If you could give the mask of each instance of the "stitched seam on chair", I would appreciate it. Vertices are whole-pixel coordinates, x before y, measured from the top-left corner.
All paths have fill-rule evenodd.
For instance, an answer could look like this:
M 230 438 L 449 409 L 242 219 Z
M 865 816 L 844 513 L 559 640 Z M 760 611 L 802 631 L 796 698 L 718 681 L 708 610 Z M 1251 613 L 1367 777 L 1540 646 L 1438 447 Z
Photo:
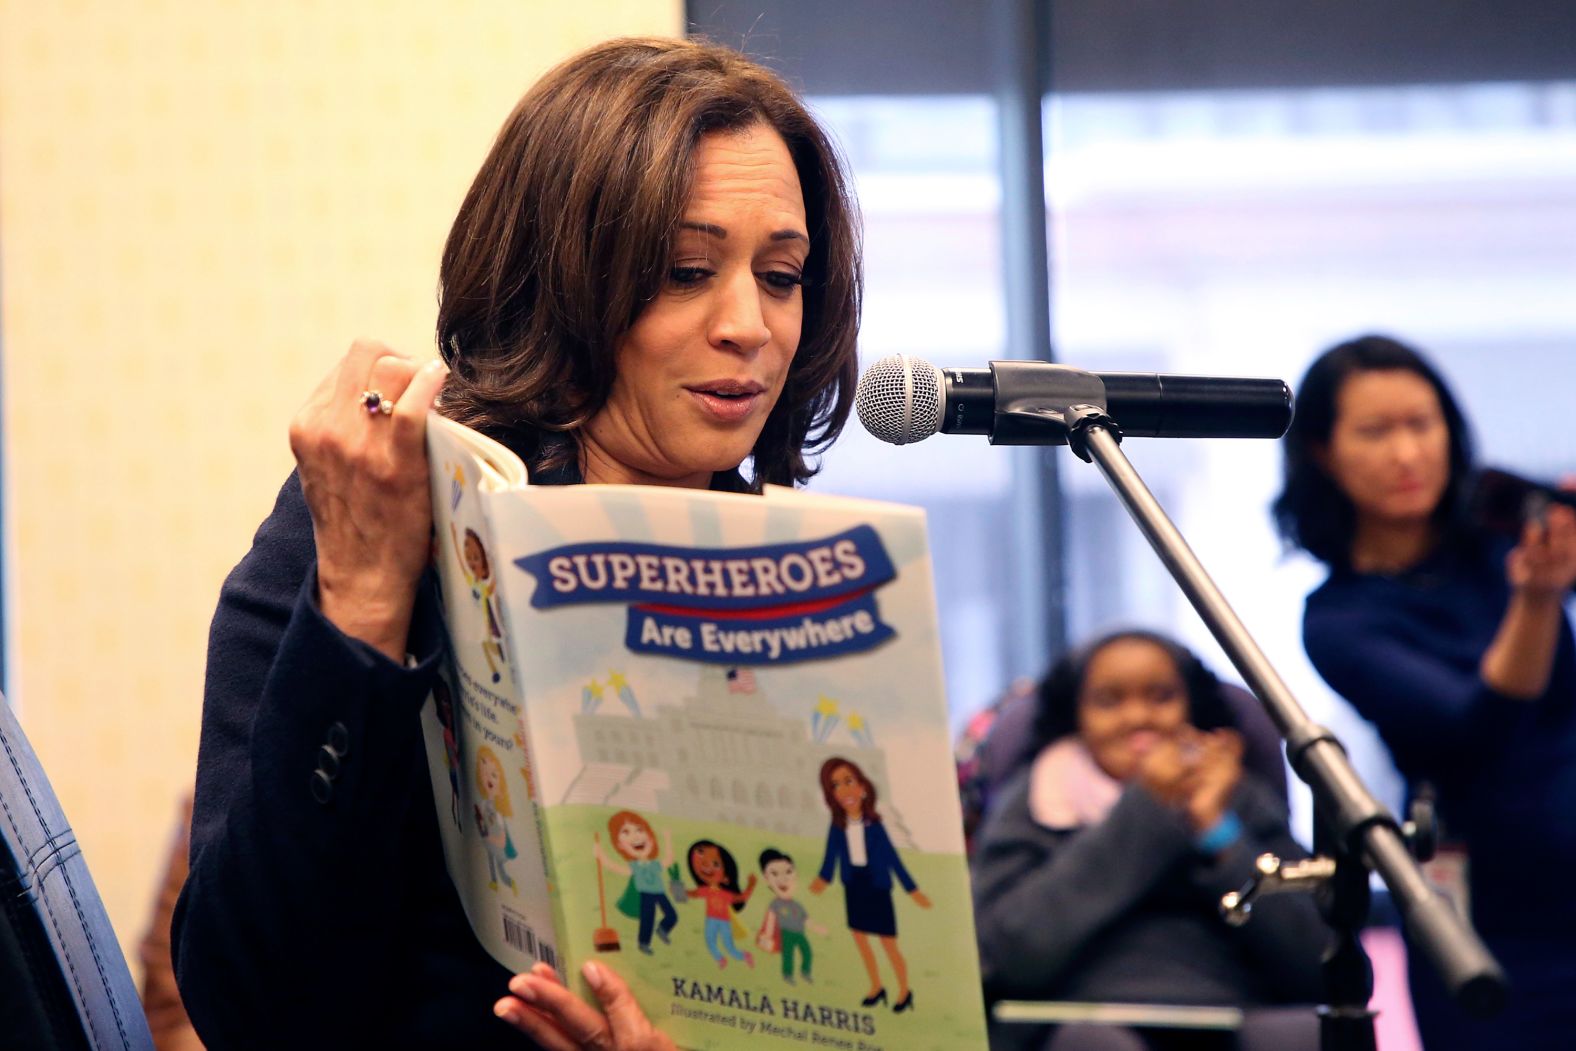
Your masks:
M 0 743 L 4 746 L 9 763 L 16 775 L 16 779 L 21 786 L 38 824 L 42 827 L 47 827 L 36 801 L 33 797 L 31 786 L 21 769 L 19 760 L 8 735 L 0 732 Z M 0 794 L 0 808 L 4 811 L 8 825 L 12 832 L 12 839 L 21 842 L 20 829 L 11 813 L 11 808 L 4 796 Z
M 98 944 L 89 931 L 87 921 L 70 872 L 62 866 L 60 878 L 65 882 L 79 926 L 83 931 L 92 956 L 99 979 L 112 1014 L 117 1032 L 123 1045 L 129 1044 L 128 1037 L 117 1000 L 113 993 Z M 84 996 L 83 1009 L 91 1026 L 91 1014 Z M 51 923 L 55 921 L 51 908 Z M 48 905 L 47 896 L 43 901 Z
M 26 798 L 36 824 L 45 831 L 49 832 L 49 825 L 34 795 L 31 783 L 21 767 L 21 761 L 8 735 L 0 732 L 0 744 L 4 745 L 8 761 Z M 62 834 L 71 835 L 69 825 L 62 833 L 49 833 L 43 843 L 32 851 L 24 863 L 29 871 L 36 873 L 41 863 L 40 851 L 45 858 L 62 847 L 55 842 Z M 4 810 L 7 823 L 11 830 L 13 840 L 20 843 L 22 839 L 21 831 L 4 796 L 0 794 L 0 809 Z
M 74 833 L 68 825 L 63 831 L 51 833 L 32 851 L 27 860 L 27 865 L 30 870 L 38 872 L 51 856 L 74 841 Z
M 41 889 L 51 874 L 72 858 L 80 855 L 80 848 L 74 836 L 70 836 L 63 841 L 54 844 L 49 854 L 33 868 L 35 888 Z
M 127 1043 L 127 1035 L 120 1011 L 104 971 L 103 962 L 97 945 L 90 934 L 76 890 L 68 871 L 61 870 L 80 927 L 91 952 L 119 1034 L 123 1044 Z M 7 757 L 40 827 L 47 827 L 29 781 L 20 768 L 20 762 L 8 736 L 0 732 L 0 744 L 4 745 Z M 87 997 L 78 978 L 74 961 L 66 953 L 66 964 L 90 1030 L 92 1026 L 92 1014 Z M 43 904 L 59 945 L 64 946 L 66 941 L 49 900 L 40 887 L 38 900 Z M 20 840 L 19 830 L 3 795 L 0 795 L 0 805 L 13 832 L 13 839 Z
M 43 827 L 43 818 L 33 797 L 30 786 L 20 767 L 20 761 L 7 734 L 0 733 L 0 745 L 4 746 L 8 761 L 33 811 L 36 823 Z M 12 812 L 12 808 L 4 794 L 0 794 L 0 811 L 4 814 L 11 840 L 21 845 L 22 840 L 21 830 Z M 17 874 L 18 885 L 24 892 L 32 893 L 33 859 L 31 855 L 22 862 L 26 869 Z
M 7 735 L 0 734 L 0 742 L 4 745 L 9 762 L 39 825 L 44 826 L 43 817 L 34 798 L 29 781 L 20 768 L 20 762 Z M 48 898 L 35 883 L 35 894 L 49 920 L 59 946 L 65 946 L 65 939 Z M 68 972 L 79 1003 L 87 1013 L 87 998 L 77 977 L 75 964 L 69 954 L 64 954 Z M 14 840 L 20 841 L 20 831 L 3 794 L 0 794 L 0 809 L 4 810 Z M 29 870 L 36 878 L 36 870 L 30 857 Z
M 37 894 L 37 887 L 42 877 L 40 870 L 45 861 L 75 841 L 69 826 L 63 832 L 49 834 L 40 846 L 32 850 L 26 859 L 20 861 L 25 870 L 18 873 L 18 883 L 28 894 Z M 21 762 L 8 734 L 0 733 L 0 743 L 4 746 L 8 761 L 32 811 L 35 823 L 47 832 L 49 827 L 33 793 L 31 784 L 21 768 Z M 12 840 L 20 844 L 22 840 L 22 832 L 4 795 L 0 795 L 0 810 L 3 810 Z M 71 837 L 66 843 L 57 842 L 62 835 Z
M 29 900 L 35 900 L 43 883 L 53 871 L 75 854 L 70 852 L 78 845 L 73 833 L 68 831 L 50 838 L 40 850 L 35 852 L 35 859 L 30 861 L 25 872 L 19 874 L 18 883 L 26 892 L 24 896 Z

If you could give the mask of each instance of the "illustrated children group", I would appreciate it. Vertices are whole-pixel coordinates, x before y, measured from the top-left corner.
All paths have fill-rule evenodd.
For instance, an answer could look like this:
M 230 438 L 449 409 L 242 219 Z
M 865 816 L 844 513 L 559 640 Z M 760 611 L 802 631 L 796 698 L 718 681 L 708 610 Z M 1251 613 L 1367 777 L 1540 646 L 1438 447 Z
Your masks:
M 862 1004 L 868 1008 L 889 1001 L 871 939 L 879 941 L 897 980 L 891 1008 L 899 1013 L 913 1007 L 906 961 L 898 945 L 892 890 L 894 878 L 923 909 L 930 905 L 893 848 L 876 809 L 877 788 L 853 761 L 835 756 L 824 763 L 820 773 L 822 791 L 832 818 L 821 868 L 808 890 L 817 896 L 840 875 L 844 886 L 847 924 L 871 984 Z M 737 861 L 726 847 L 708 838 L 695 841 L 686 852 L 692 887 L 680 880 L 669 832 L 659 848 L 658 836 L 648 820 L 634 811 L 622 810 L 611 816 L 606 827 L 616 858 L 605 854 L 598 836 L 593 852 L 599 865 L 630 880 L 618 902 L 618 910 L 638 922 L 638 950 L 653 955 L 653 936 L 668 945 L 680 918 L 674 901 L 700 900 L 705 903 L 704 944 L 720 969 L 733 960 L 753 968 L 755 955 L 737 942 L 749 932 L 737 917 L 754 895 L 759 879 L 752 872 L 741 889 Z M 773 899 L 764 908 L 753 944 L 763 951 L 780 953 L 783 980 L 813 982 L 813 952 L 808 934 L 826 935 L 827 928 L 810 919 L 807 908 L 794 897 L 798 876 L 793 858 L 776 848 L 762 850 L 757 865 Z

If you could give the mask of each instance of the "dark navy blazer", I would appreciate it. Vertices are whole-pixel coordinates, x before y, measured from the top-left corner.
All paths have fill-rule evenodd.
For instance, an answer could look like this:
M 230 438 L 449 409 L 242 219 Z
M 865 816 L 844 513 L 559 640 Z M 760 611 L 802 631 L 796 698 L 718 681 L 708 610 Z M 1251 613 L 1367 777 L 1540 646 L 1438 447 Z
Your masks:
M 894 872 L 905 891 L 912 893 L 917 885 L 906 869 L 887 835 L 883 824 L 879 822 L 867 822 L 864 828 L 869 884 L 876 889 L 890 890 Z M 843 866 L 845 881 L 848 868 L 851 864 L 846 829 L 834 824 L 829 827 L 824 858 L 818 875 L 823 881 L 831 882 L 838 865 Z
M 490 1005 L 505 992 L 509 974 L 479 947 L 444 866 L 418 717 L 444 649 L 434 583 L 423 581 L 408 644 L 413 658 L 408 668 L 335 629 L 317 609 L 313 529 L 297 476 L 291 475 L 246 557 L 226 580 L 211 630 L 188 879 L 175 912 L 172 941 L 181 995 L 198 1032 L 210 1048 L 423 1047 L 530 1048 L 529 1040 L 494 1017 Z

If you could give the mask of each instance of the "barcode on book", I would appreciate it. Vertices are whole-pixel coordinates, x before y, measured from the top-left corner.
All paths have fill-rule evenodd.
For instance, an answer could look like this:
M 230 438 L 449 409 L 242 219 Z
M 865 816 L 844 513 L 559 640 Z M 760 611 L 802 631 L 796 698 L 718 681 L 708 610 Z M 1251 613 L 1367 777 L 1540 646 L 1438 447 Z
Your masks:
M 556 954 L 551 945 L 538 940 L 530 926 L 524 922 L 515 918 L 506 912 L 502 916 L 505 942 L 513 948 L 530 955 L 556 969 Z

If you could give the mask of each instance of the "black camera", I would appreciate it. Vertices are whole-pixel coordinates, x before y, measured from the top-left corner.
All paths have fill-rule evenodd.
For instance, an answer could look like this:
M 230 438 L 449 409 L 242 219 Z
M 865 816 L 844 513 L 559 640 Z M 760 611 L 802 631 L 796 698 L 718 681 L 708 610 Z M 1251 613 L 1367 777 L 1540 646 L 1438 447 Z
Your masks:
M 1505 471 L 1493 468 L 1483 468 L 1474 475 L 1469 489 L 1468 508 L 1470 520 L 1487 531 L 1518 537 L 1528 521 L 1541 521 L 1550 506 L 1557 503 L 1576 508 L 1576 494 Z

